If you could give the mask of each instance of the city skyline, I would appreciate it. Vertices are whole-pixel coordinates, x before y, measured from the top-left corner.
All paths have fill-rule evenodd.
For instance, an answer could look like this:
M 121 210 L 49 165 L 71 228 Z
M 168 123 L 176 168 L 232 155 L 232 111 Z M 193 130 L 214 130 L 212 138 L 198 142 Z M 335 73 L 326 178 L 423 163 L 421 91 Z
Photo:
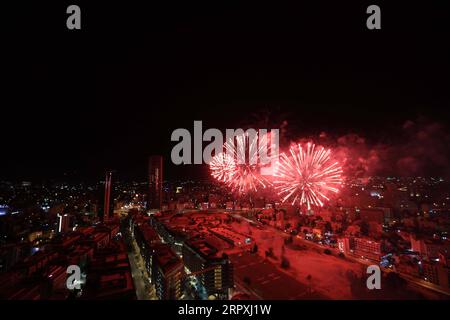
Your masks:
M 208 317 L 221 312 L 216 308 L 195 309 L 206 300 L 254 311 L 273 313 L 271 301 L 280 300 L 435 300 L 450 300 L 450 64 L 446 12 L 439 3 L 416 5 L 328 3 L 299 3 L 292 5 L 255 5 L 229 3 L 204 6 L 198 3 L 129 5 L 60 4 L 34 3 L 8 13 L 14 32 L 7 35 L 1 129 L 0 184 L 0 300 L 176 300 L 178 315 L 199 312 Z M 167 315 L 177 310 L 166 308 Z

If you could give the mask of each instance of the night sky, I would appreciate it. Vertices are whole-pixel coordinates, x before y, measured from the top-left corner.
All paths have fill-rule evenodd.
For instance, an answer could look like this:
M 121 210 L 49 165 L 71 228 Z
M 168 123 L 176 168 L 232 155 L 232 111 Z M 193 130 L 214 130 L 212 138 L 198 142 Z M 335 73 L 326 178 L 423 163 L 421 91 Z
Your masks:
M 314 136 L 324 131 L 333 136 L 357 133 L 372 143 L 394 143 L 399 131 L 407 120 L 441 124 L 445 133 L 450 123 L 450 60 L 447 27 L 450 14 L 436 1 L 418 5 L 412 3 L 382 4 L 382 30 L 370 31 L 365 27 L 367 3 L 349 4 L 339 1 L 333 5 L 319 0 L 316 5 L 274 6 L 217 3 L 211 4 L 177 4 L 143 7 L 137 4 L 106 4 L 96 7 L 85 1 L 75 1 L 82 9 L 82 31 L 70 31 L 65 28 L 65 8 L 72 3 L 32 4 L 8 10 L 6 39 L 7 57 L 3 59 L 5 79 L 3 89 L 0 179 L 29 180 L 60 178 L 67 172 L 82 179 L 100 178 L 106 168 L 116 169 L 121 178 L 145 180 L 147 155 L 162 154 L 166 157 L 166 178 L 201 177 L 206 168 L 176 168 L 167 162 L 174 143 L 169 140 L 172 130 L 181 127 L 193 131 L 193 120 L 202 120 L 204 128 L 234 128 L 258 124 L 266 117 L 270 126 L 277 127 L 285 120 L 290 136 Z

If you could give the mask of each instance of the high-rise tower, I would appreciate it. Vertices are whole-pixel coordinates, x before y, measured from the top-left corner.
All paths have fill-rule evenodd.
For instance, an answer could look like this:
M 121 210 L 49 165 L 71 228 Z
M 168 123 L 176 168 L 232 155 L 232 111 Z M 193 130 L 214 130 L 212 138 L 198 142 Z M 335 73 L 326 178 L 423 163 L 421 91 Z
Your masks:
M 103 219 L 104 221 L 108 220 L 111 216 L 112 215 L 111 196 L 111 187 L 112 171 L 107 171 L 105 177 L 105 183 L 104 198 L 103 215 Z
M 148 175 L 148 188 L 147 209 L 161 209 L 162 205 L 162 192 L 163 170 L 163 157 L 159 155 L 149 156 Z

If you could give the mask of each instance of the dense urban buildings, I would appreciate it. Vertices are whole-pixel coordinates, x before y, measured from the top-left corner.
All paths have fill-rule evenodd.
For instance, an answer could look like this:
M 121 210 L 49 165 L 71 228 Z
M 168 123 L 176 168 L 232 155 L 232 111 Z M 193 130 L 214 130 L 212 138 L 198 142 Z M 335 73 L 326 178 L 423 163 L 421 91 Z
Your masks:
M 24 183 L 14 184 L 2 183 L 4 208 L 8 208 L 0 218 L 2 235 L 0 250 L 0 292 L 4 299 L 222 299 L 285 299 L 287 294 L 303 299 L 373 299 L 445 298 L 450 294 L 449 277 L 449 191 L 445 179 L 413 179 L 373 177 L 365 181 L 348 181 L 338 199 L 323 208 L 304 213 L 294 206 L 279 203 L 270 195 L 250 200 L 243 197 L 234 200 L 228 189 L 214 182 L 163 182 L 160 210 L 146 208 L 147 183 L 112 183 L 110 189 L 114 191 L 113 214 L 109 220 L 102 219 L 101 204 L 104 200 L 96 190 L 105 188 L 104 181 L 92 186 L 57 184 L 43 186 Z M 381 267 L 386 288 L 382 293 L 375 295 L 365 289 L 365 268 L 373 263 Z M 78 265 L 82 270 L 81 291 L 66 289 L 68 265 Z M 29 196 L 29 202 L 16 202 L 18 194 L 22 200 Z

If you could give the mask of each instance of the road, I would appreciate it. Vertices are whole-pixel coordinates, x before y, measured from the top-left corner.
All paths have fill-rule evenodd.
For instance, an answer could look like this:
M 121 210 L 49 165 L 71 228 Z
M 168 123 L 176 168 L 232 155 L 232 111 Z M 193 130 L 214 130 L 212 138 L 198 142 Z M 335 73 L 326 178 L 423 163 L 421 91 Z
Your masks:
M 310 299 L 326 299 L 326 297 L 311 291 L 308 285 L 303 284 L 291 276 L 282 272 L 270 262 L 256 254 L 246 252 L 230 254 L 230 259 L 235 267 L 234 274 L 235 281 L 238 285 L 243 287 L 258 298 L 265 300 L 287 300 Z
M 145 284 L 149 282 L 145 275 L 143 271 L 142 261 L 139 260 L 140 255 L 136 253 L 136 247 L 133 242 L 132 246 L 133 250 L 130 252 L 128 252 L 128 257 L 130 262 L 131 272 L 136 291 L 137 299 L 140 300 L 151 300 L 151 297 L 148 289 L 147 289 Z

